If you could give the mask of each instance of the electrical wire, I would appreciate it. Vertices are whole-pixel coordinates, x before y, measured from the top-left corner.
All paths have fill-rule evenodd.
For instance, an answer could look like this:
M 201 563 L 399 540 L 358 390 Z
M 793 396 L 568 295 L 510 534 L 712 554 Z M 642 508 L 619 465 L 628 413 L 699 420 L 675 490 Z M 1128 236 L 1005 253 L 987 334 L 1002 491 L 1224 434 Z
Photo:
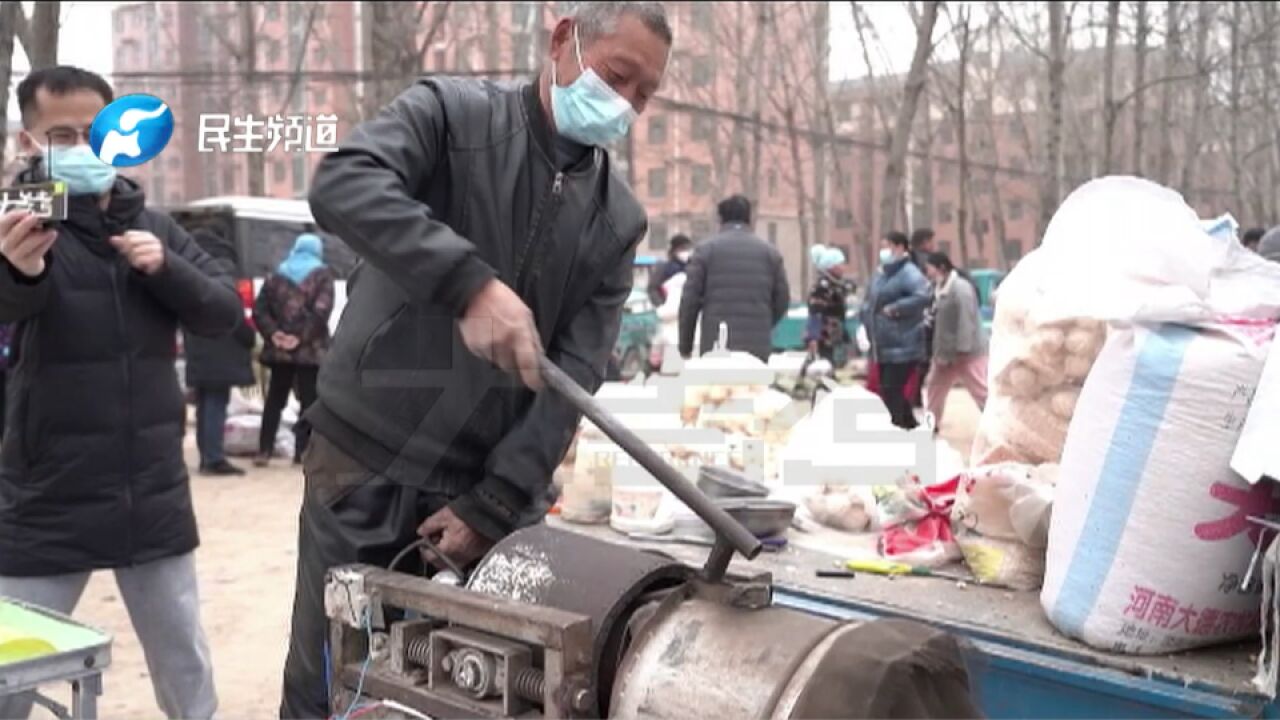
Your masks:
M 440 559 L 458 578 L 460 582 L 465 581 L 466 575 L 460 567 L 446 555 L 439 550 L 437 546 L 424 537 L 411 543 L 400 551 L 393 559 L 389 565 L 388 570 L 394 571 L 401 561 L 415 549 L 425 547 L 436 557 Z
M 354 696 L 346 711 L 330 720 L 351 720 L 359 714 L 353 715 L 362 696 L 364 686 L 373 657 L 372 605 L 368 605 L 365 610 L 363 624 L 367 634 L 368 652 L 362 666 Z

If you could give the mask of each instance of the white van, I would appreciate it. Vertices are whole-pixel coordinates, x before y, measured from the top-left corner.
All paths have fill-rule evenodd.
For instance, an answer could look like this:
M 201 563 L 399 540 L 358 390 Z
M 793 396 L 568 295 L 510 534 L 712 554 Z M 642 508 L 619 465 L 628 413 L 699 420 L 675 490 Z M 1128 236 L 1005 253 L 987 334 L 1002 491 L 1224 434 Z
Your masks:
M 210 228 L 233 241 L 238 252 L 240 266 L 236 277 L 238 290 L 247 314 L 251 314 L 254 301 L 263 282 L 287 256 L 299 234 L 309 231 L 320 236 L 324 241 L 325 261 L 336 273 L 334 311 L 330 319 L 331 331 L 335 331 L 346 301 L 346 281 L 358 262 L 358 258 L 340 239 L 316 228 L 307 201 L 298 199 L 284 199 L 243 196 L 218 196 L 195 201 L 183 206 L 165 210 L 189 232 L 202 228 Z

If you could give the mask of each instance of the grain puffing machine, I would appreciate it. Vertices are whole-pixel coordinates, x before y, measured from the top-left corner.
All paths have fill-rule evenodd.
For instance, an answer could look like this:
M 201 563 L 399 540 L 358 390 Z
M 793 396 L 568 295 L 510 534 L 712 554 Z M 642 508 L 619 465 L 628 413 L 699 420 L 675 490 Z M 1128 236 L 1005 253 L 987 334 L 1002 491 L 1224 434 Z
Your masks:
M 596 401 L 550 363 L 543 363 L 544 378 L 714 529 L 717 538 L 704 568 L 694 568 L 662 554 L 598 540 L 542 525 L 517 531 L 496 545 L 459 586 L 366 565 L 343 566 L 329 571 L 325 601 L 330 622 L 331 696 L 336 713 L 370 700 L 434 718 L 483 717 L 603 718 L 808 718 L 975 717 L 964 648 L 954 635 L 911 621 L 840 622 L 773 605 L 771 576 L 728 573 L 734 551 L 751 560 L 762 544 L 602 408 Z

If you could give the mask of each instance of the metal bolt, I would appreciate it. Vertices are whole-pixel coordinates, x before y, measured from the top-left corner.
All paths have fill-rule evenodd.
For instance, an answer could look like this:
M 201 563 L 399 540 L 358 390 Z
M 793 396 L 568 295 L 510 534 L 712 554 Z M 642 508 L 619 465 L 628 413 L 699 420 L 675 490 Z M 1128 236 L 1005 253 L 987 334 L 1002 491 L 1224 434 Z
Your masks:
M 587 689 L 579 689 L 572 695 L 572 705 L 574 709 L 579 712 L 585 712 L 589 710 L 591 706 L 591 692 Z

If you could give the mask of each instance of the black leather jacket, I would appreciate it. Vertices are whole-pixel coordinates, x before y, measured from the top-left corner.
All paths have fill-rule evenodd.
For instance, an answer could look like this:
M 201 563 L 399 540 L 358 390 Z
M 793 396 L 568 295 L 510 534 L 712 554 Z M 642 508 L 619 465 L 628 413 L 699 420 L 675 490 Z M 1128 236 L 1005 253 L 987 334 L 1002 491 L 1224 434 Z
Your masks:
M 592 393 L 598 388 L 618 332 L 622 307 L 632 287 L 634 250 L 647 229 L 645 213 L 630 191 L 610 170 L 608 154 L 598 150 L 562 173 L 553 165 L 553 136 L 534 83 L 508 84 L 431 76 L 410 87 L 376 117 L 355 129 L 349 141 L 322 161 L 315 176 L 309 204 L 320 226 L 346 241 L 365 261 L 359 284 L 353 289 L 319 379 L 319 400 L 307 416 L 315 429 L 371 470 L 394 482 L 454 496 L 453 510 L 475 530 L 493 539 L 542 518 L 550 480 L 576 429 L 579 415 L 550 391 L 536 395 L 464 348 L 456 324 L 471 297 L 495 275 L 515 290 L 532 310 L 548 356 Z

